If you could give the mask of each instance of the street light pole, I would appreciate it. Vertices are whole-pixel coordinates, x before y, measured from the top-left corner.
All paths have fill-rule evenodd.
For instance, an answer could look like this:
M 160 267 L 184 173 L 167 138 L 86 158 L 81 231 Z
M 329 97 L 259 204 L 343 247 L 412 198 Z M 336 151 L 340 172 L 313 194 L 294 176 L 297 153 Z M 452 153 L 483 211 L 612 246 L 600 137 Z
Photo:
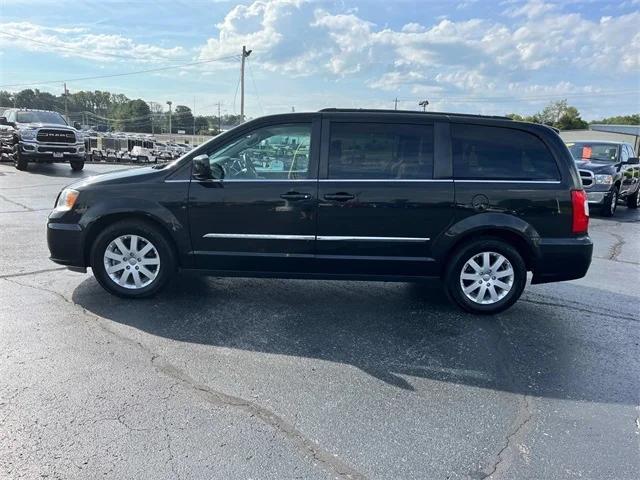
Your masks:
M 419 106 L 422 106 L 423 108 L 423 112 L 427 111 L 426 110 L 427 105 L 429 105 L 429 101 L 425 99 L 425 100 L 419 102 Z
M 169 107 L 169 141 L 171 141 L 172 137 L 172 111 L 171 109 L 172 105 L 172 101 L 168 101 L 166 102 Z

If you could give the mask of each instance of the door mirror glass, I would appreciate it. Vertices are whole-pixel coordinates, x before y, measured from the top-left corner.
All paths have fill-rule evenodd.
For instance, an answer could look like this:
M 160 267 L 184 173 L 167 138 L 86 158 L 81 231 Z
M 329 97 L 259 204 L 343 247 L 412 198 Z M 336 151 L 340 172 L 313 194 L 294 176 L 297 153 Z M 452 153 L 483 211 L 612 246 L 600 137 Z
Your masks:
M 80 130 L 81 128 L 81 124 L 77 121 L 73 123 L 73 126 L 76 130 Z
M 192 174 L 195 179 L 201 180 L 214 179 L 208 156 L 206 155 L 199 155 L 192 159 Z
M 10 123 L 7 120 L 7 118 L 3 116 L 0 116 L 0 125 L 7 125 Z

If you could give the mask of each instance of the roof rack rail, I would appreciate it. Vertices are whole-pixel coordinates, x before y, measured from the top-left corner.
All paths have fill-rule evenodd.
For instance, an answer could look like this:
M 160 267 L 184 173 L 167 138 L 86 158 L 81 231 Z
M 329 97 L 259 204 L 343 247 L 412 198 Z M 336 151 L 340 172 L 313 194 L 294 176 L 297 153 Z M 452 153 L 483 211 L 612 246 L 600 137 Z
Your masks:
M 327 113 L 331 112 L 342 113 L 398 113 L 422 115 L 440 115 L 458 117 L 471 117 L 488 118 L 506 120 L 512 120 L 511 117 L 494 115 L 485 115 L 466 113 L 439 112 L 433 111 L 402 110 L 384 109 L 367 109 L 345 108 L 324 108 L 318 111 Z

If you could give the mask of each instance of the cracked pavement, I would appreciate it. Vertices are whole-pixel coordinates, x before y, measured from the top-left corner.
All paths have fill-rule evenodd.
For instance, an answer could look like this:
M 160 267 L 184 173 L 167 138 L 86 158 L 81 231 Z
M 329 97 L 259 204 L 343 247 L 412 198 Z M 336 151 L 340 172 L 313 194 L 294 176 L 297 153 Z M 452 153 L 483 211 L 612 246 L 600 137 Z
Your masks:
M 387 283 L 205 278 L 182 273 L 158 298 L 132 302 L 108 296 L 89 274 L 71 273 L 48 261 L 44 222 L 59 190 L 76 177 L 66 165 L 36 165 L 26 174 L 0 163 L 0 478 L 303 479 L 327 478 L 532 479 L 550 478 L 633 479 L 640 477 L 640 308 L 640 213 L 621 207 L 613 219 L 592 218 L 595 257 L 588 276 L 578 281 L 529 287 L 516 307 L 491 319 L 466 315 L 446 303 L 437 282 L 423 286 Z M 88 165 L 83 176 L 123 167 Z

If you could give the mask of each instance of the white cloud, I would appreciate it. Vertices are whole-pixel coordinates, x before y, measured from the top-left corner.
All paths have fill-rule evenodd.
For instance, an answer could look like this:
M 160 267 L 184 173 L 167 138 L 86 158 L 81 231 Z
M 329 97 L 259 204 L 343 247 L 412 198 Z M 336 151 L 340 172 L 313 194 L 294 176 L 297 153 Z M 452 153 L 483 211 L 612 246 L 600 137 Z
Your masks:
M 186 52 L 182 47 L 165 48 L 148 44 L 138 43 L 130 38 L 114 34 L 94 34 L 81 27 L 49 27 L 28 22 L 11 22 L 2 24 L 2 36 L 0 36 L 0 45 L 36 52 L 49 52 L 58 54 L 62 56 L 104 61 L 114 61 L 133 60 L 137 62 L 148 63 L 174 61 L 178 59 L 184 60 Z

